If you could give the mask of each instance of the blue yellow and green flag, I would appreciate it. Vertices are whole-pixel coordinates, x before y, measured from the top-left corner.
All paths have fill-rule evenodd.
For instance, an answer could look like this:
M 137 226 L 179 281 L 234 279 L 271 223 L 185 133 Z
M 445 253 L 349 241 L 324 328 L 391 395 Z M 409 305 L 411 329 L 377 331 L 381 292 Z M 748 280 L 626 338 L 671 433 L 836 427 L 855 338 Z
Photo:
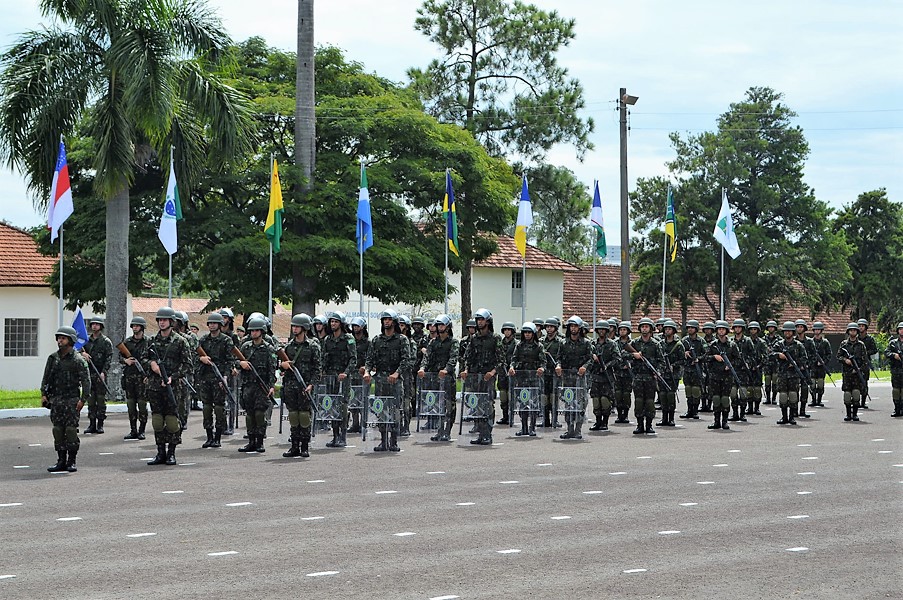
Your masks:
M 446 232 L 448 243 L 448 249 L 459 257 L 458 242 L 458 233 L 456 213 L 455 199 L 452 181 L 449 169 L 446 172 L 446 188 L 443 203 L 443 213 L 446 219 Z
M 676 241 L 676 223 L 673 202 L 673 194 L 672 189 L 669 184 L 667 198 L 667 204 L 665 224 L 665 232 L 666 236 L 669 240 L 670 259 L 671 263 L 675 261 L 677 248 Z
M 280 249 L 283 225 L 283 215 L 284 209 L 280 182 L 278 172 L 278 164 L 274 158 L 271 176 L 269 209 L 264 231 L 266 237 L 272 245 L 274 253 L 278 253 Z

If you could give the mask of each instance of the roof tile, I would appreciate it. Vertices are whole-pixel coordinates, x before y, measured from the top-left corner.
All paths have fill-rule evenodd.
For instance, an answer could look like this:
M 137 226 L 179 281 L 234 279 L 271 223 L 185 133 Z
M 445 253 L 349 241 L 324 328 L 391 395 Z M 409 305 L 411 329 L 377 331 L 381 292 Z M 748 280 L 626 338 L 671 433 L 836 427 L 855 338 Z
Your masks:
M 52 273 L 53 265 L 57 262 L 58 258 L 51 256 L 43 256 L 38 251 L 36 242 L 27 232 L 0 221 L 0 286 L 7 287 L 49 287 L 45 279 Z

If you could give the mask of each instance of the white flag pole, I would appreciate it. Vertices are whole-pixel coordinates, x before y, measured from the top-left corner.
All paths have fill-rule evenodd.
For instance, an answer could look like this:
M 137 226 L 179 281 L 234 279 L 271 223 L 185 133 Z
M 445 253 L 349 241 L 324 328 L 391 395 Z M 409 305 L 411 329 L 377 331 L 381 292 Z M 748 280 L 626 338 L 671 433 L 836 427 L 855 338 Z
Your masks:
M 172 308 L 173 287 L 172 282 L 173 278 L 172 273 L 172 254 L 168 254 L 168 306 Z
M 722 245 L 721 252 L 721 280 L 720 303 L 720 317 L 723 321 L 725 317 L 725 300 L 724 295 L 725 279 L 724 268 L 725 270 L 724 261 L 724 248 Z
M 271 240 L 269 247 L 269 266 L 268 289 L 268 316 L 272 324 L 273 306 L 273 244 Z M 271 175 L 270 180 L 270 197 L 272 200 L 273 190 L 273 176 L 274 156 L 271 152 L 271 158 L 270 171 Z
M 59 254 L 59 291 L 58 314 L 58 326 L 61 327 L 65 324 L 63 323 L 64 301 L 64 290 L 63 267 L 63 227 L 61 224 L 59 231 L 59 241 L 60 245 Z
M 445 255 L 445 291 L 444 310 L 445 314 L 448 314 L 448 263 L 449 243 L 448 220 L 451 215 L 446 215 L 446 219 L 445 228 L 446 232 Z M 449 176 L 449 170 L 447 167 L 446 172 L 446 186 Z M 449 211 L 452 209 L 449 205 Z

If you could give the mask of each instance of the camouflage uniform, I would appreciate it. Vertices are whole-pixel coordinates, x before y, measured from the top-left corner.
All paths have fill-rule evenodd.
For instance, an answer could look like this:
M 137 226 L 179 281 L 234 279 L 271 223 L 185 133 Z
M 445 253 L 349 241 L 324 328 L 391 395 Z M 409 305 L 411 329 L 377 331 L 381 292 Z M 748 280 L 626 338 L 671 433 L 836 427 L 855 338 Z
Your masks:
M 120 362 L 125 365 L 123 369 L 122 382 L 127 402 L 128 415 L 130 424 L 130 433 L 125 439 L 145 439 L 144 434 L 148 417 L 145 378 L 145 374 L 139 369 L 138 364 L 144 365 L 148 344 L 148 339 L 145 335 L 139 339 L 133 335 L 125 339 L 123 343 L 137 363 L 130 366 L 125 364 L 125 357 L 121 357 Z
M 815 393 L 809 406 L 824 406 L 822 401 L 825 387 L 825 380 L 828 373 L 827 368 L 834 354 L 830 341 L 823 337 L 821 338 L 813 338 L 813 344 L 815 349 L 814 358 L 814 362 L 812 370 L 812 378 L 815 389 Z
M 366 405 L 366 396 L 363 392 L 364 387 L 361 379 L 360 370 L 364 367 L 370 342 L 366 328 L 362 328 L 360 337 L 355 336 L 356 348 L 356 360 L 355 371 L 351 385 L 357 386 L 356 394 L 364 396 L 360 402 Z M 351 409 L 349 413 L 351 424 L 347 429 L 347 433 L 361 433 L 361 409 Z
M 594 346 L 594 363 L 591 369 L 593 376 L 593 380 L 590 393 L 593 403 L 593 410 L 596 420 L 591 430 L 608 430 L 608 422 L 612 407 L 612 402 L 615 397 L 617 381 L 617 374 L 623 363 L 623 355 L 617 342 L 607 338 L 603 340 L 597 340 Z
M 877 356 L 878 352 L 877 343 L 872 335 L 865 333 L 860 339 L 866 348 L 867 358 L 860 366 L 864 376 L 866 383 L 861 395 L 860 408 L 867 408 L 866 403 L 867 399 L 870 399 L 868 383 L 870 376 L 872 358 Z
M 40 388 L 42 397 L 46 397 L 46 407 L 50 409 L 50 417 L 55 449 L 58 455 L 58 464 L 47 470 L 63 472 L 63 470 L 74 471 L 76 458 L 79 449 L 78 424 L 79 418 L 78 403 L 90 398 L 91 388 L 91 379 L 87 362 L 77 351 L 71 350 L 64 354 L 59 351 L 52 353 L 47 360 Z
M 800 383 L 799 406 L 799 411 L 798 416 L 808 418 L 811 416 L 806 413 L 805 409 L 808 403 L 810 391 L 807 379 L 811 379 L 811 374 L 816 364 L 815 354 L 816 350 L 815 345 L 812 338 L 803 334 L 799 338 L 806 352 L 805 359 L 799 366 L 804 376 Z
M 863 380 L 867 383 L 866 372 L 863 368 L 863 364 L 867 363 L 869 355 L 866 344 L 861 340 L 848 337 L 839 344 L 837 356 L 842 366 L 842 375 L 843 381 L 842 386 L 844 401 L 847 414 L 844 421 L 858 421 L 858 412 L 864 387 Z M 844 361 L 849 358 L 854 364 L 849 365 Z M 855 365 L 859 365 L 859 372 L 857 372 Z
M 631 356 L 632 370 L 633 374 L 634 414 L 638 422 L 638 426 L 634 433 L 653 433 L 652 423 L 655 416 L 655 400 L 657 384 L 655 376 L 643 360 Z M 660 344 L 653 336 L 646 340 L 641 337 L 632 341 L 631 345 L 635 351 L 643 355 L 656 370 L 660 372 L 664 370 L 663 352 Z M 644 418 L 646 425 L 643 429 Z
M 763 395 L 763 373 L 769 358 L 769 354 L 768 347 L 765 341 L 760 337 L 751 335 L 749 339 L 752 343 L 751 355 L 747 359 L 750 369 L 749 373 L 748 400 L 747 412 L 750 414 L 761 415 L 760 406 Z
M 676 334 L 676 326 L 671 322 L 665 322 L 665 328 L 674 326 L 675 334 L 670 341 L 663 335 L 661 342 L 662 351 L 664 359 L 664 368 L 661 373 L 671 391 L 667 391 L 663 385 L 660 391 L 660 401 L 662 412 L 662 419 L 657 425 L 662 426 L 675 426 L 674 415 L 676 411 L 678 387 L 681 379 L 682 369 L 684 362 L 684 349 L 680 339 Z
M 178 333 L 186 339 L 190 350 L 191 364 L 191 368 L 185 376 L 186 382 L 194 386 L 194 375 L 196 371 L 198 363 L 197 349 L 199 344 L 199 338 L 193 331 L 187 330 L 187 331 Z M 188 385 L 184 384 L 180 387 L 179 408 L 179 418 L 184 431 L 187 427 L 187 422 L 192 400 L 192 393 Z
M 333 440 L 326 445 L 330 447 L 344 447 L 346 443 L 346 425 L 350 377 L 356 373 L 357 352 L 355 339 L 351 334 L 342 332 L 337 336 L 331 332 L 325 339 L 321 348 L 322 354 L 321 358 L 323 375 L 338 377 L 341 373 L 347 377 L 340 385 L 342 390 L 340 404 L 341 421 L 332 421 Z M 338 392 L 337 389 L 330 392 Z
M 313 408 L 310 396 L 306 394 L 292 371 L 283 370 L 281 398 L 287 408 L 290 427 L 290 441 L 292 449 L 283 456 L 307 456 L 311 437 L 312 413 Z M 309 335 L 300 343 L 293 337 L 283 349 L 289 359 L 298 369 L 307 385 L 316 390 L 323 361 L 320 345 L 316 338 Z
M 267 419 L 267 411 L 273 406 L 272 397 L 267 393 L 275 384 L 276 378 L 275 374 L 277 366 L 274 347 L 267 343 L 262 336 L 257 340 L 248 340 L 242 344 L 241 353 L 255 369 L 241 370 L 242 384 L 241 406 L 246 412 L 246 427 L 250 447 L 252 443 L 256 445 L 255 449 L 245 447 L 247 452 L 265 452 L 263 441 L 266 437 Z M 258 375 L 263 381 L 266 391 L 262 387 L 257 379 Z
M 765 395 L 764 404 L 776 404 L 777 392 L 776 377 L 775 373 L 776 369 L 775 357 L 768 351 L 767 356 L 763 364 Z M 782 338 L 773 331 L 770 331 L 762 337 L 767 349 L 772 348 Z M 768 326 L 776 326 L 775 322 L 771 321 Z
M 563 377 L 567 371 L 574 375 L 582 368 L 587 371 L 593 366 L 593 347 L 591 341 L 579 334 L 575 341 L 569 334 L 560 346 L 556 368 L 561 368 Z M 568 412 L 564 414 L 568 432 L 561 434 L 561 439 L 582 439 L 581 429 L 584 422 L 587 396 L 584 394 L 580 400 L 579 411 L 575 413 Z M 557 384 L 563 383 L 563 379 L 559 376 Z M 585 394 L 590 391 L 585 389 Z
M 181 379 L 191 370 L 191 351 L 185 338 L 170 330 L 170 335 L 164 336 L 158 333 L 149 340 L 144 369 L 148 373 L 146 395 L 150 405 L 152 414 L 151 419 L 158 451 L 154 464 L 161 464 L 164 454 L 169 458 L 174 458 L 175 447 L 181 443 L 181 424 L 179 420 L 177 403 L 182 385 Z M 161 377 L 151 369 L 151 362 L 162 363 L 166 373 L 171 380 L 169 388 L 172 392 L 172 397 L 162 383 Z M 168 453 L 165 448 L 166 444 L 170 445 Z
M 458 362 L 459 342 L 451 336 L 451 330 L 449 325 L 449 334 L 444 340 L 439 336 L 428 340 L 421 367 L 425 373 L 437 373 L 444 370 L 448 373 L 442 381 L 445 393 L 445 417 L 439 420 L 437 434 L 431 437 L 431 441 L 450 441 L 451 428 L 456 418 L 456 367 Z
M 464 369 L 469 374 L 486 374 L 494 370 L 497 375 L 505 366 L 505 355 L 500 336 L 490 330 L 487 334 L 478 333 L 474 335 L 467 349 L 464 359 Z M 474 442 L 489 446 L 492 442 L 492 431 L 495 417 L 494 402 L 494 387 L 488 390 L 490 405 L 487 418 L 477 420 L 476 425 L 479 436 Z
M 755 345 L 749 337 L 742 334 L 734 337 L 733 341 L 740 353 L 737 361 L 729 356 L 739 379 L 739 383 L 735 381 L 730 392 L 731 405 L 733 413 L 729 419 L 731 421 L 746 421 L 747 405 L 749 401 L 749 389 L 752 378 L 751 364 L 755 353 Z
M 892 392 L 892 397 L 894 408 L 893 417 L 903 417 L 903 321 L 897 325 L 898 338 L 890 340 L 885 350 L 885 356 L 889 362 L 890 368 Z
M 412 361 L 410 341 L 407 337 L 397 332 L 397 320 L 395 320 L 395 327 L 391 336 L 381 332 L 372 339 L 367 352 L 365 371 L 376 375 L 375 396 L 394 397 L 398 399 L 398 405 L 390 408 L 391 428 L 384 424 L 379 425 L 381 443 L 376 447 L 375 451 L 399 451 L 397 440 L 402 418 L 402 402 L 404 398 L 403 372 L 409 368 Z M 390 384 L 387 379 L 390 375 L 398 373 L 398 377 L 395 384 Z
M 540 368 L 546 368 L 546 361 L 545 350 L 541 342 L 537 341 L 537 336 L 535 332 L 530 343 L 523 339 L 523 334 L 520 335 L 522 339 L 516 342 L 512 350 L 508 366 L 516 371 L 536 371 Z M 520 411 L 522 428 L 518 436 L 526 435 L 536 437 L 535 431 L 537 419 L 537 412 Z M 509 376 L 509 386 L 511 381 Z
M 556 332 L 554 336 L 550 337 L 547 335 L 540 340 L 546 353 L 547 363 L 544 378 L 544 396 L 543 400 L 544 410 L 543 427 L 560 427 L 560 423 L 557 420 L 557 410 L 553 412 L 553 407 L 557 408 L 557 394 L 554 384 L 554 369 L 557 362 L 560 348 L 565 338 L 560 333 Z
M 716 356 L 722 357 L 726 356 L 735 369 L 741 361 L 740 351 L 736 343 L 727 337 L 722 341 L 716 337 L 708 346 L 707 360 L 709 369 L 709 388 L 714 416 L 714 423 L 708 428 L 715 429 L 729 429 L 728 420 L 731 402 L 731 396 L 735 383 L 734 378 L 726 361 L 717 361 Z
M 80 351 L 91 356 L 91 362 L 97 370 L 89 368 L 91 375 L 91 388 L 87 404 L 90 424 L 84 433 L 103 433 L 103 423 L 106 417 L 106 401 L 107 387 L 105 387 L 105 381 L 101 381 L 97 373 L 103 374 L 106 379 L 108 371 L 112 363 L 113 347 L 111 340 L 101 332 L 96 338 L 92 333 Z
M 687 419 L 697 419 L 702 396 L 703 386 L 705 382 L 705 374 L 703 368 L 703 362 L 708 350 L 707 345 L 699 335 L 686 335 L 682 341 L 684 356 L 685 368 L 683 372 L 683 379 L 687 404 L 687 412 L 679 417 Z
M 502 418 L 496 423 L 502 425 L 509 425 L 509 383 L 506 369 L 502 369 L 499 373 L 497 380 L 500 400 L 500 406 Z M 517 342 L 517 338 L 513 335 L 509 338 L 502 335 L 502 343 L 505 359 L 505 365 L 509 364 L 515 346 Z
M 627 356 L 628 352 L 626 346 L 631 343 L 631 338 L 629 334 L 625 337 L 618 337 L 615 341 L 625 359 L 620 367 L 616 371 L 615 386 L 615 404 L 617 412 L 617 418 L 614 423 L 620 423 L 629 424 L 629 414 L 632 403 L 632 395 L 634 375 L 632 368 L 632 360 Z
M 803 344 L 795 338 L 787 339 L 782 337 L 772 348 L 775 361 L 775 373 L 779 403 L 782 413 L 782 418 L 779 424 L 795 424 L 795 419 L 797 415 L 798 395 L 801 379 L 789 358 L 783 361 L 776 355 L 780 353 L 787 355 L 799 364 L 807 359 Z
M 225 387 L 226 383 L 219 378 L 212 366 L 200 363 L 197 371 L 196 384 L 198 394 L 203 406 L 203 426 L 208 435 L 207 447 L 220 447 L 222 434 L 227 430 L 226 405 L 227 396 Z M 198 341 L 198 345 L 206 354 L 216 366 L 222 376 L 227 376 L 237 365 L 233 352 L 235 347 L 231 336 L 221 331 L 216 336 L 209 332 L 202 335 Z

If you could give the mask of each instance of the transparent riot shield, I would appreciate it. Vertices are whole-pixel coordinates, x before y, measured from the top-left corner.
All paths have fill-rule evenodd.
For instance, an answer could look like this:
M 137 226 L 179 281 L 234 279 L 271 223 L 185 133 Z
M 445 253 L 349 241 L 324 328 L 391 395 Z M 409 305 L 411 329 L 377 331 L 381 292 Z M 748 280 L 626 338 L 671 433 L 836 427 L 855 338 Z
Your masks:
M 345 415 L 345 405 L 347 390 L 346 382 L 339 380 L 337 375 L 322 376 L 315 389 L 314 400 L 315 405 L 314 410 L 316 424 L 326 423 L 331 427 L 334 421 L 344 421 Z
M 488 381 L 484 380 L 484 373 L 469 373 L 465 379 L 462 392 L 462 400 L 461 415 L 459 423 L 459 435 L 463 434 L 463 425 L 465 421 L 481 421 L 493 419 L 493 408 L 495 392 L 496 378 L 492 377 Z
M 362 422 L 362 439 L 366 441 L 366 428 L 374 428 L 387 427 L 388 429 L 397 431 L 401 422 L 402 382 L 400 377 L 392 384 L 386 376 L 376 376 L 371 379 L 372 386 L 367 401 L 367 410 L 366 423 Z
M 515 416 L 521 413 L 534 413 L 538 416 L 542 411 L 542 401 L 543 379 L 535 370 L 517 370 L 513 376 L 509 375 L 509 422 L 513 428 L 515 421 Z
M 579 375 L 576 369 L 567 369 L 562 371 L 561 376 L 555 376 L 555 387 L 557 391 L 557 413 L 563 414 L 568 422 L 575 418 L 578 414 L 585 413 L 589 391 L 587 374 Z
M 440 379 L 437 373 L 426 373 L 423 378 L 417 378 L 418 387 L 417 396 L 417 429 L 419 433 L 421 426 L 421 419 L 436 420 L 445 417 L 447 413 L 446 396 L 449 385 L 454 385 L 454 378 L 449 375 L 444 379 Z

